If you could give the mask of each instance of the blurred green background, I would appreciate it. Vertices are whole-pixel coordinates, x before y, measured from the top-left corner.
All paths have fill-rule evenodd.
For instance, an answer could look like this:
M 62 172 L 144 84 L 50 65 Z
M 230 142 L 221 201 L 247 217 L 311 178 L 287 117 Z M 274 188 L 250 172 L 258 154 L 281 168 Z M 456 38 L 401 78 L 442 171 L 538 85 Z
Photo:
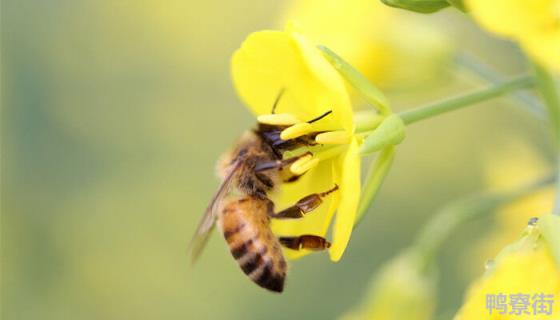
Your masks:
M 251 31 L 277 27 L 287 1 L 209 1 L 2 0 L 2 81 L 1 318 L 6 319 L 334 319 L 360 301 L 369 279 L 379 266 L 409 244 L 422 222 L 449 200 L 484 187 L 487 172 L 486 159 L 495 155 L 515 159 L 523 145 L 529 145 L 538 153 L 545 154 L 549 143 L 541 122 L 531 117 L 513 100 L 500 99 L 412 126 L 398 151 L 396 162 L 377 200 L 361 225 L 355 231 L 343 260 L 335 265 L 322 253 L 291 263 L 286 290 L 281 296 L 265 292 L 246 279 L 230 256 L 221 237 L 214 235 L 200 263 L 191 270 L 185 248 L 218 182 L 214 176 L 214 162 L 254 120 L 236 96 L 229 75 L 229 57 Z M 414 19 L 441 32 L 458 54 L 467 54 L 492 66 L 506 76 L 524 71 L 525 63 L 509 43 L 489 38 L 459 12 L 448 10 L 429 17 L 403 13 L 400 19 Z M 493 221 L 489 219 L 467 225 L 453 235 L 440 257 L 438 314 L 450 314 L 460 305 L 464 288 L 472 277 L 484 269 L 465 271 L 463 254 Z M 386 85 L 386 91 L 396 109 L 401 110 L 456 93 L 485 83 L 450 59 L 436 61 L 442 70 L 433 70 L 434 79 L 404 86 Z M 396 35 L 406 42 L 416 37 L 404 30 Z M 408 48 L 411 59 L 415 48 Z M 414 75 L 415 68 L 404 70 Z

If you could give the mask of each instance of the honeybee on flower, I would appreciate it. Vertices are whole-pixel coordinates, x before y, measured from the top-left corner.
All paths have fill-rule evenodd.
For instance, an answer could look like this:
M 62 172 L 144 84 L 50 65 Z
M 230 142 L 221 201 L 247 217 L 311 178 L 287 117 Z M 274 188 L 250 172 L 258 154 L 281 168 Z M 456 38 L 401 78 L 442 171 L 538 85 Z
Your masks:
M 341 258 L 351 235 L 360 197 L 360 138 L 354 134 L 355 128 L 350 100 L 343 79 L 317 48 L 295 30 L 283 31 L 262 31 L 251 34 L 234 54 L 232 61 L 232 75 L 234 84 L 241 98 L 257 118 L 257 127 L 243 136 L 232 150 L 225 154 L 219 165 L 222 184 L 208 208 L 199 226 L 191 249 L 196 259 L 216 221 L 241 268 L 254 282 L 267 289 L 279 292 L 283 291 L 286 268 L 284 257 L 297 258 L 316 250 L 328 249 L 331 259 L 336 262 Z M 336 211 L 331 241 L 326 240 L 326 234 Z

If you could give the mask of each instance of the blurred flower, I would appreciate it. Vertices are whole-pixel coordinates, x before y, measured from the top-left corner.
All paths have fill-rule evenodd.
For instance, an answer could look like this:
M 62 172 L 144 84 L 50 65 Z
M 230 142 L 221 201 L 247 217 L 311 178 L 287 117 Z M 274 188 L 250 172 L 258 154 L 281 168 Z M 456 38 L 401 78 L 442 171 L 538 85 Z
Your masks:
M 543 176 L 549 172 L 549 166 L 538 148 L 518 135 L 510 139 L 500 142 L 500 149 L 496 151 L 495 147 L 487 148 L 486 152 L 483 156 L 484 163 L 483 172 L 485 181 L 487 188 L 497 191 L 511 190 L 513 188 L 521 187 L 534 181 L 538 177 Z
M 484 266 L 484 262 L 498 253 L 504 246 L 518 238 L 520 229 L 529 219 L 551 213 L 554 200 L 554 189 L 550 187 L 543 187 L 515 200 L 508 204 L 501 207 L 496 213 L 496 224 L 489 234 L 477 240 L 470 252 L 465 255 L 466 268 L 469 273 L 473 271 L 477 273 Z M 511 190 L 520 187 L 534 181 L 537 177 L 544 176 L 548 169 L 545 161 L 538 155 L 536 151 L 527 144 L 519 142 L 509 144 L 497 153 L 495 149 L 490 151 L 489 156 L 485 159 L 486 183 L 489 189 L 497 191 Z
M 534 217 L 540 217 L 545 214 L 550 216 L 554 200 L 554 188 L 548 187 L 536 191 L 517 200 L 505 206 L 498 211 L 496 215 L 496 226 L 490 233 L 490 234 L 477 242 L 478 243 L 470 256 L 477 267 L 475 270 L 479 270 L 480 268 L 489 257 L 495 256 L 497 252 L 507 244 L 516 239 L 519 235 L 519 228 L 523 225 L 530 219 Z
M 435 307 L 435 273 L 422 267 L 421 258 L 413 251 L 408 251 L 386 263 L 374 278 L 366 296 L 359 308 L 343 316 L 344 320 L 358 319 L 377 320 L 399 320 L 404 319 L 427 320 L 432 318 Z
M 354 134 L 354 126 L 352 108 L 344 80 L 325 58 L 320 51 L 298 32 L 291 30 L 283 32 L 277 31 L 262 31 L 251 34 L 234 54 L 232 62 L 232 71 L 233 81 L 239 95 L 252 112 L 257 116 L 260 123 L 286 125 L 280 138 L 289 139 L 315 132 L 321 132 L 315 139 L 318 145 L 311 148 L 313 156 L 304 158 L 291 166 L 291 171 L 297 174 L 307 173 L 296 182 L 282 185 L 279 195 L 272 195 L 278 208 L 288 206 L 307 195 L 328 190 L 335 185 L 339 185 L 339 190 L 326 197 L 324 203 L 317 209 L 300 219 L 272 220 L 272 229 L 276 234 L 284 236 L 296 236 L 307 234 L 325 236 L 335 210 L 337 214 L 333 228 L 332 245 L 329 250 L 332 261 L 339 261 L 350 238 L 360 196 L 360 156 L 358 151 L 361 141 Z M 287 256 L 293 258 L 308 254 L 307 250 L 294 251 L 286 248 Z M 319 121 L 311 123 L 305 122 L 328 112 L 333 112 Z M 271 114 L 272 104 L 283 91 L 276 107 L 276 114 Z
M 503 319 L 557 319 L 560 314 L 560 309 L 552 307 L 551 314 L 547 314 L 540 310 L 531 302 L 527 302 L 523 309 L 515 309 L 515 302 L 510 302 L 518 295 L 528 295 L 528 300 L 539 294 L 553 295 L 553 300 L 560 296 L 560 261 L 554 259 L 554 252 L 558 253 L 560 244 L 551 235 L 551 230 L 560 230 L 560 217 L 548 215 L 535 224 L 530 224 L 520 240 L 504 248 L 493 262 L 488 264 L 488 268 L 485 274 L 471 286 L 467 293 L 465 302 L 456 316 L 454 320 Z M 494 295 L 501 295 L 506 299 L 501 301 L 488 299 Z
M 406 12 L 400 12 L 384 5 L 380 1 L 362 0 L 297 0 L 290 3 L 279 21 L 282 25 L 289 21 L 295 21 L 301 30 L 315 42 L 331 48 L 378 86 L 385 87 L 423 84 L 441 74 L 443 63 L 450 56 L 451 48 L 449 41 L 442 32 L 428 23 L 419 21 L 424 17 L 418 17 Z
M 483 27 L 492 32 L 519 42 L 528 54 L 541 64 L 560 72 L 560 0 L 496 0 L 492 1 L 482 0 L 465 0 L 466 5 L 474 17 Z

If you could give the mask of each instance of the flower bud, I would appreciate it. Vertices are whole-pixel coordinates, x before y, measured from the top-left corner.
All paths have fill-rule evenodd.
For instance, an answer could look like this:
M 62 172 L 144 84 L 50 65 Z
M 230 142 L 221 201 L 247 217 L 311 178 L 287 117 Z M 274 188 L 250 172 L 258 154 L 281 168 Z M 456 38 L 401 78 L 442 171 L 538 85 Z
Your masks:
M 386 147 L 399 144 L 405 138 L 405 125 L 402 120 L 398 115 L 393 114 L 384 119 L 382 123 L 368 136 L 365 139 L 360 151 L 363 154 L 369 154 L 380 150 Z
M 385 4 L 389 6 L 408 10 L 421 13 L 432 13 L 440 10 L 449 6 L 450 5 L 447 1 L 443 0 L 380 0 Z

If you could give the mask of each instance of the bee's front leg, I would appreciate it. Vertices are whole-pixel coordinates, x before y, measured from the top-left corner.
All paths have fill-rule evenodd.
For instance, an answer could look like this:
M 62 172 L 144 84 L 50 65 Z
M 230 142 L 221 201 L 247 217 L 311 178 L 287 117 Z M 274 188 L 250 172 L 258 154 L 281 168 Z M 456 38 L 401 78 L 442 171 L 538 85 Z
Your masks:
M 290 249 L 295 250 L 305 249 L 318 251 L 319 250 L 323 250 L 328 248 L 332 245 L 324 238 L 319 236 L 313 235 L 302 235 L 297 237 L 279 237 L 279 242 L 285 247 Z
M 255 169 L 256 172 L 260 172 L 275 169 L 281 169 L 287 166 L 292 164 L 298 160 L 304 157 L 308 156 L 312 156 L 312 152 L 305 152 L 303 154 L 285 159 L 284 160 L 266 161 L 260 162 L 256 164 Z
M 339 189 L 336 184 L 333 188 L 325 192 L 312 194 L 305 197 L 296 202 L 296 204 L 285 209 L 277 213 L 272 213 L 268 215 L 272 218 L 281 219 L 291 219 L 302 218 L 305 214 L 310 212 L 317 208 L 322 202 L 322 198 Z

